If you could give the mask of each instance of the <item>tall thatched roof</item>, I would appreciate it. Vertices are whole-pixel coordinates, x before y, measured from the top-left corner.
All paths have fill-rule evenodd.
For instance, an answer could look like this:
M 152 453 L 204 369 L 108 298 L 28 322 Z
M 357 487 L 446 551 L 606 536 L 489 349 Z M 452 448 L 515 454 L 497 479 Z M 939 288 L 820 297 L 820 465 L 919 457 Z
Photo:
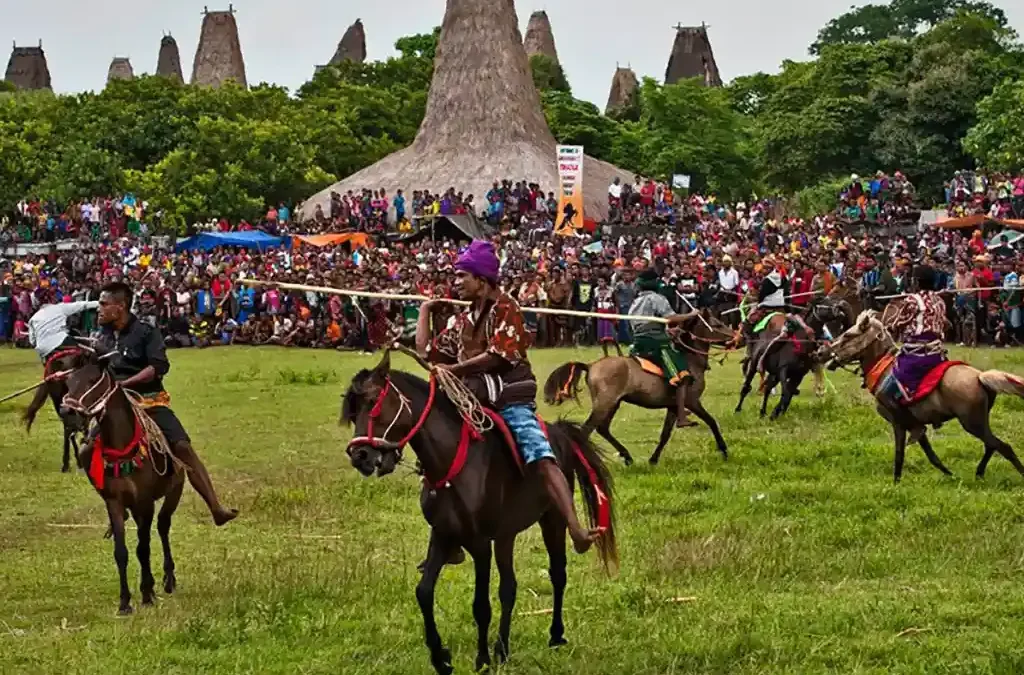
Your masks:
M 532 12 L 528 25 L 524 41 L 524 47 L 528 57 L 537 54 L 546 56 L 558 63 L 558 58 L 551 23 L 545 10 Z
M 51 89 L 51 78 L 41 41 L 37 47 L 18 47 L 15 43 L 7 67 L 5 79 L 20 89 L 27 90 Z
M 218 87 L 228 80 L 233 80 L 243 87 L 247 86 L 246 73 L 233 7 L 229 5 L 229 11 L 205 11 L 199 41 L 193 66 L 192 83 L 214 87 Z
M 630 68 L 617 67 L 613 79 L 606 108 L 606 114 L 614 110 L 628 106 L 636 95 L 639 87 L 638 79 L 634 71 Z
M 179 51 L 176 41 L 171 35 L 166 35 L 161 40 L 156 74 L 176 81 L 180 83 L 184 81 Z
M 108 83 L 114 80 L 130 80 L 134 78 L 134 71 L 129 59 L 126 57 L 114 57 L 108 69 L 107 81 Z
M 665 84 L 674 84 L 680 80 L 695 77 L 702 77 L 706 86 L 723 86 L 707 32 L 706 25 L 696 27 L 677 26 L 677 33 L 666 71 Z
M 557 191 L 556 142 L 546 123 L 519 30 L 513 0 L 448 0 L 437 52 L 425 118 L 412 145 L 351 176 L 308 199 L 300 215 L 311 217 L 318 203 L 327 209 L 332 191 L 344 192 L 366 188 L 385 188 L 392 194 L 398 187 L 408 192 L 418 189 L 443 190 L 452 187 L 474 195 L 476 204 L 481 204 L 493 180 L 507 179 L 537 182 L 547 191 Z M 616 175 L 629 180 L 632 175 L 609 164 L 589 157 L 584 161 L 584 188 L 586 216 L 601 219 L 607 215 L 606 187 Z
M 357 19 L 346 31 L 338 45 L 335 53 L 329 61 L 329 65 L 337 65 L 345 61 L 361 63 L 366 60 L 367 55 L 365 30 L 361 20 Z

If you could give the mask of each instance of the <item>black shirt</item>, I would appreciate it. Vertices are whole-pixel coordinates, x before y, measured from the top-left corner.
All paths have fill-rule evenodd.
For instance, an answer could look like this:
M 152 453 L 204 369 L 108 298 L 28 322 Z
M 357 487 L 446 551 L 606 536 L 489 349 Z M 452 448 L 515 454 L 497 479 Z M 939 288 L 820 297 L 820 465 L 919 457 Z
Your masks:
M 148 382 L 136 385 L 133 389 L 141 394 L 154 394 L 163 391 L 162 378 L 169 371 L 170 365 L 167 357 L 163 339 L 158 329 L 140 321 L 133 314 L 129 314 L 129 322 L 123 331 L 119 332 L 107 325 L 102 328 L 96 350 L 102 354 L 117 351 L 110 359 L 110 369 L 116 380 L 121 381 L 137 374 L 149 366 L 153 366 L 156 372 L 156 377 Z

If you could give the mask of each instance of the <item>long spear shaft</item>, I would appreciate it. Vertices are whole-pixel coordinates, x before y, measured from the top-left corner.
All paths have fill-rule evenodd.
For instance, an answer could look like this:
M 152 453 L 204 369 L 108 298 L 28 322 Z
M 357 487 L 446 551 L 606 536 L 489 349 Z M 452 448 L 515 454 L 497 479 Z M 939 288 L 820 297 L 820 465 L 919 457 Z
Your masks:
M 48 380 L 44 380 L 35 384 L 17 391 L 2 398 L 0 398 L 0 403 L 16 398 L 24 394 L 32 391 L 46 384 Z
M 272 282 L 252 279 L 241 279 L 240 283 L 257 286 L 272 286 L 289 290 L 297 290 L 328 294 L 400 301 L 415 301 L 424 302 L 434 300 L 462 306 L 470 306 L 470 301 L 457 300 L 446 298 L 430 298 L 422 295 L 382 293 L 369 291 L 357 291 L 328 287 L 310 286 L 297 284 Z M 616 314 L 609 314 L 554 308 L 532 307 L 521 307 L 522 311 L 528 313 L 562 316 L 571 316 L 612 320 L 619 320 L 639 322 L 651 322 L 669 324 L 668 320 L 661 317 L 642 316 L 644 317 Z

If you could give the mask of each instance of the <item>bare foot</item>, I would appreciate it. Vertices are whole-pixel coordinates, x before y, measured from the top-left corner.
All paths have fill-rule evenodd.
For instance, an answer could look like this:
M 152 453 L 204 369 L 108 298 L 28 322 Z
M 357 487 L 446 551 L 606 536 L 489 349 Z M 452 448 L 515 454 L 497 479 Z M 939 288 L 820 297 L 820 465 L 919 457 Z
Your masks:
M 229 522 L 237 517 L 238 513 L 238 509 L 226 509 L 222 508 L 213 514 L 214 521 L 217 526 L 222 526 Z

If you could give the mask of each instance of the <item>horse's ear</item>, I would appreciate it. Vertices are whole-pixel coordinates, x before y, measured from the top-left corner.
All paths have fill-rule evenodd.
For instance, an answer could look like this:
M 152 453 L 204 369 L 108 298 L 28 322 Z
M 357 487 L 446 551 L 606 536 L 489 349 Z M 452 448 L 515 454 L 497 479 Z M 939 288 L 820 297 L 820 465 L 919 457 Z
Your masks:
M 390 348 L 384 350 L 384 355 L 374 370 L 375 374 L 385 377 L 389 374 L 391 365 L 390 358 L 391 352 Z

